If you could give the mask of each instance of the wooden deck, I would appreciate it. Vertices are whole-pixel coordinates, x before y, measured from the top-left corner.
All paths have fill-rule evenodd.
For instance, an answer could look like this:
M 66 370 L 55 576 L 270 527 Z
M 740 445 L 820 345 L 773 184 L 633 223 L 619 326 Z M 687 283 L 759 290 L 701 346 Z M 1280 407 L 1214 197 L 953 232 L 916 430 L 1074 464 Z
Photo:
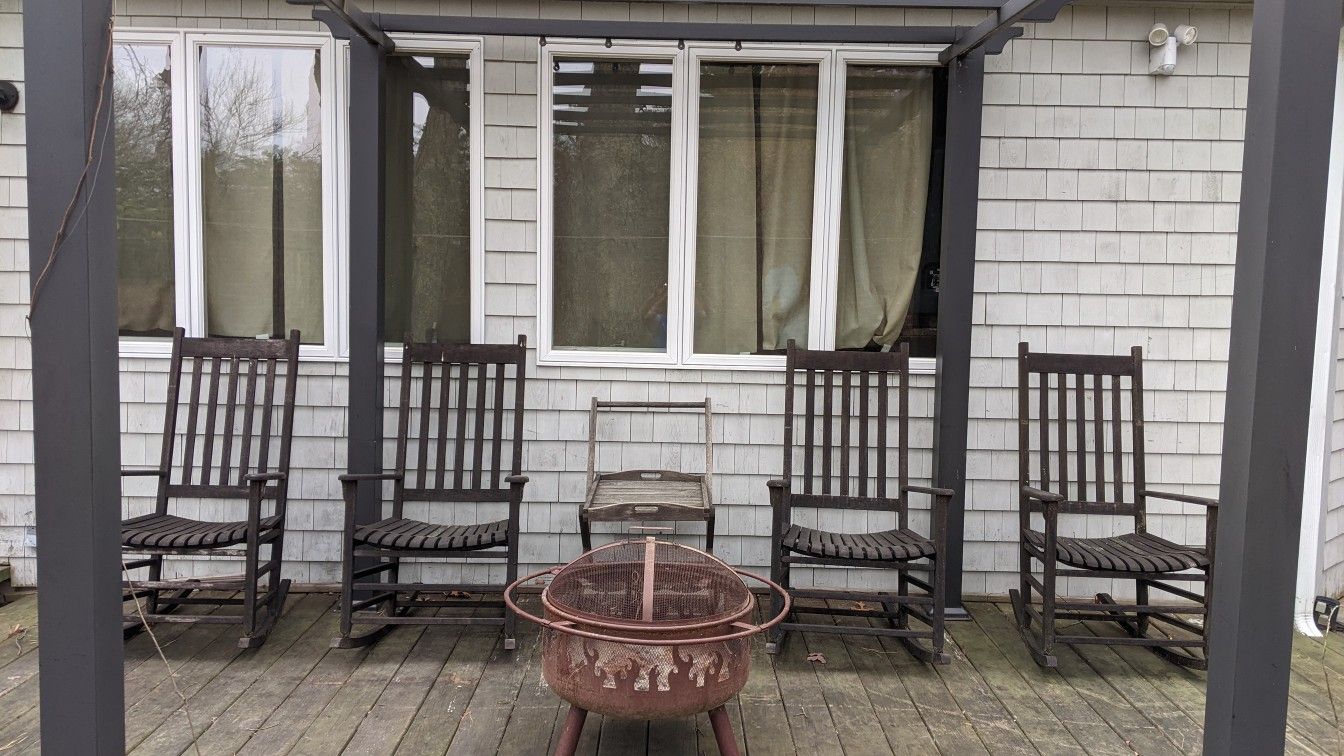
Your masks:
M 176 674 L 171 678 L 146 633 L 126 643 L 127 751 L 136 754 L 291 753 L 548 754 L 565 710 L 540 680 L 537 635 L 529 629 L 514 653 L 504 652 L 498 633 L 475 629 L 402 627 L 368 650 L 329 650 L 336 625 L 332 595 L 293 595 L 283 620 L 260 651 L 238 651 L 234 626 L 160 625 L 156 634 Z M 1079 653 L 1064 649 L 1058 671 L 1040 670 L 1030 661 L 1006 613 L 1006 604 L 973 604 L 974 621 L 950 624 L 955 662 L 935 669 L 916 662 L 900 647 L 872 637 L 795 636 L 773 664 L 757 640 L 752 679 L 730 712 L 746 754 L 1067 754 L 1200 753 L 1204 677 L 1169 665 L 1143 649 L 1087 647 Z M 1327 646 L 1301 637 L 1294 651 L 1289 752 L 1340 754 L 1344 737 L 1337 724 L 1344 713 L 1344 637 L 1332 637 Z M 31 594 L 0 609 L 0 632 L 16 634 L 0 643 L 0 753 L 38 752 L 36 600 Z M 593 715 L 587 721 L 580 752 L 604 754 L 716 753 L 708 719 L 648 723 L 609 720 Z M 807 661 L 810 652 L 824 655 L 825 663 Z M 1108 627 L 1087 627 L 1095 633 L 1115 632 Z

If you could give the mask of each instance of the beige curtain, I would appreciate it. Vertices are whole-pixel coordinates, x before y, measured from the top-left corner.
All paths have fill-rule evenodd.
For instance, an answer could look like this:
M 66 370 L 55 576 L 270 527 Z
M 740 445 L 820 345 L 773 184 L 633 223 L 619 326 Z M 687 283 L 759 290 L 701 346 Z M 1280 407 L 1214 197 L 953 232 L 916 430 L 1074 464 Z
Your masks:
M 205 248 L 207 329 L 210 335 L 250 337 L 300 328 L 304 343 L 323 342 L 322 166 L 320 74 L 316 50 L 209 47 L 202 50 L 202 136 L 201 173 Z M 275 319 L 277 266 L 283 275 L 281 318 Z
M 899 338 L 918 273 L 922 252 L 932 136 L 932 73 L 925 68 L 849 66 L 847 83 L 840 233 L 836 343 L 838 348 L 862 348 L 873 343 L 888 347 Z
M 782 349 L 790 338 L 807 343 L 816 135 L 818 70 L 815 65 L 799 65 L 706 63 L 701 66 L 697 210 L 695 351 L 708 354 L 748 354 Z

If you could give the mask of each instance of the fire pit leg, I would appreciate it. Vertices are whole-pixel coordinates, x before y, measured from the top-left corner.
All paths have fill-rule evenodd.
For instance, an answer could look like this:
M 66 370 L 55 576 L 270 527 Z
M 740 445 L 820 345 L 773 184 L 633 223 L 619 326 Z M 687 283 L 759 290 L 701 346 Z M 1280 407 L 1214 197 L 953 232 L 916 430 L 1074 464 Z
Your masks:
M 739 756 L 739 750 L 734 735 L 731 722 L 725 709 L 722 705 L 709 711 L 708 714 L 710 719 L 721 756 Z
M 571 705 L 567 715 L 561 735 L 554 752 L 555 756 L 571 756 L 575 753 L 587 714 L 587 710 Z

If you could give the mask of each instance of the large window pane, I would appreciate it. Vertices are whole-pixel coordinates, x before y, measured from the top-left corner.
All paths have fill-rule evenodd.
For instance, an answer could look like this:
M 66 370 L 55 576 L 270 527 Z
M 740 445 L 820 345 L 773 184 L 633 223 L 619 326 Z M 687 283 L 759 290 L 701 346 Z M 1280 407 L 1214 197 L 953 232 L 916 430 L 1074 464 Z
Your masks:
M 170 51 L 167 45 L 135 44 L 115 44 L 113 81 L 116 170 L 116 227 L 118 251 L 119 334 L 126 336 L 162 336 L 170 334 L 175 324 L 173 164 Z
M 464 56 L 420 55 L 412 57 L 396 56 L 389 60 L 387 75 L 387 153 L 386 334 L 394 341 L 409 335 L 418 340 L 471 341 L 470 231 L 470 138 L 468 58 Z
M 933 132 L 933 78 L 930 69 L 907 67 L 849 66 L 846 84 L 837 301 L 836 346 L 843 349 L 891 345 L 904 335 L 912 336 L 929 324 L 910 303 L 924 289 L 930 289 L 930 300 L 936 276 L 922 264 Z M 912 351 L 922 357 L 923 348 Z
M 558 60 L 553 77 L 553 344 L 558 348 L 664 351 L 667 337 L 667 285 L 672 117 L 672 63 L 631 60 Z
M 700 66 L 698 186 L 695 285 L 694 346 L 697 353 L 753 354 L 783 349 L 790 338 L 807 345 L 817 122 L 818 68 L 814 65 L 705 63 Z
M 322 135 L 319 53 L 318 49 L 210 46 L 200 51 L 201 190 L 203 214 L 207 332 L 213 336 L 279 335 L 298 327 L 305 343 L 323 343 Z

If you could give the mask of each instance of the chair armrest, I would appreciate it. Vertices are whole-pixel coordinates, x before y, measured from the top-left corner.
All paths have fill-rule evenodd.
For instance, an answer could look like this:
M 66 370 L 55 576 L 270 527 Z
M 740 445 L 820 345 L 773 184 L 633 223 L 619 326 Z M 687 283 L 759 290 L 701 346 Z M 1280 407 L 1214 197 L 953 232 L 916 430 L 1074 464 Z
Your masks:
M 338 480 L 343 484 L 349 484 L 367 481 L 402 480 L 404 476 L 400 473 L 396 472 L 386 472 L 382 473 L 370 473 L 342 474 L 338 476 Z
M 771 479 L 766 482 L 767 488 L 787 490 L 790 488 L 790 481 L 783 479 Z
M 1046 491 L 1029 486 L 1023 485 L 1020 492 L 1026 497 L 1040 501 L 1047 504 L 1056 504 L 1063 501 L 1065 497 L 1061 494 Z
M 513 485 L 520 485 L 518 486 L 526 485 L 530 480 L 529 476 L 519 474 L 521 475 L 510 475 L 505 478 L 505 482 L 512 486 Z
M 1216 508 L 1220 505 L 1217 500 L 1192 495 L 1169 492 L 1165 492 L 1150 490 L 1143 490 L 1139 494 L 1147 498 L 1154 498 L 1192 504 L 1200 505 L 1211 509 Z
M 244 481 L 249 484 L 271 481 L 279 481 L 287 479 L 287 473 L 279 471 L 270 471 L 272 472 L 256 473 L 249 474 L 244 477 Z
M 908 484 L 902 487 L 902 493 L 918 493 L 938 497 L 950 498 L 955 496 L 955 490 L 944 488 L 930 487 Z
M 149 476 L 162 478 L 167 476 L 167 471 L 157 468 L 122 468 L 119 474 L 123 477 L 149 477 Z

